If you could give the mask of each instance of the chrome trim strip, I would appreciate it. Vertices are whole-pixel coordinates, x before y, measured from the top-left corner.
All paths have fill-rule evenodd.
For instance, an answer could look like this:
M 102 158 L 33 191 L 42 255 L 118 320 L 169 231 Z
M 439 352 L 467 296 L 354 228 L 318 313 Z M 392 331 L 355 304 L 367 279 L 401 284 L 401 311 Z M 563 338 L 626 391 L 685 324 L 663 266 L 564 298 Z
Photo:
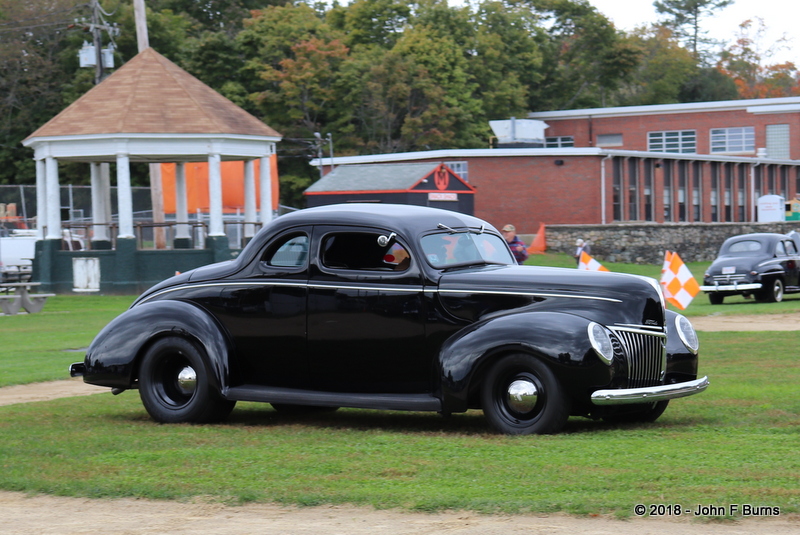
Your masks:
M 186 284 L 164 289 L 142 300 L 139 304 L 146 302 L 151 299 L 169 293 L 186 289 L 222 286 L 265 286 L 302 287 L 319 289 L 372 290 L 399 292 L 454 293 L 466 293 L 486 295 L 506 295 L 559 298 L 567 298 L 604 301 L 615 303 L 623 302 L 618 299 L 595 296 L 588 296 L 534 292 L 497 291 L 465 289 L 461 290 L 451 289 L 426 288 L 413 286 L 405 287 L 367 286 L 360 286 L 330 285 L 317 283 L 297 282 L 248 281 L 242 282 L 228 281 L 224 282 Z
M 608 389 L 595 391 L 591 396 L 592 403 L 599 406 L 608 405 L 647 403 L 678 398 L 696 394 L 705 390 L 709 385 L 709 381 L 707 376 L 688 382 L 649 387 L 628 389 Z
M 619 299 L 594 296 L 586 296 L 570 294 L 557 294 L 537 292 L 504 291 L 478 290 L 473 290 L 440 289 L 436 290 L 425 290 L 441 293 L 467 293 L 493 295 L 508 295 L 542 297 L 554 297 L 604 301 L 616 303 L 623 303 Z
M 705 292 L 724 291 L 733 291 L 756 290 L 760 289 L 764 286 L 760 283 L 749 283 L 745 284 L 721 285 L 716 285 L 710 286 L 706 285 L 700 286 L 700 289 Z

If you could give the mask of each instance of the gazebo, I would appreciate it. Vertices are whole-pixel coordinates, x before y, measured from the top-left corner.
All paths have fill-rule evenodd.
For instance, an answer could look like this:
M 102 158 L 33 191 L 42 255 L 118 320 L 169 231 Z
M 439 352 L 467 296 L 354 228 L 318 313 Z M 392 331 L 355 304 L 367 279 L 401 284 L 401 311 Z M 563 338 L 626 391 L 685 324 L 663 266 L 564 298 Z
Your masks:
M 281 135 L 152 49 L 148 47 L 24 140 L 23 145 L 33 148 L 36 166 L 38 246 L 33 272 L 46 291 L 68 291 L 74 288 L 115 292 L 136 291 L 178 271 L 231 257 L 223 222 L 221 161 L 245 160 L 245 221 L 266 223 L 272 219 L 272 177 L 270 161 Z M 162 251 L 138 251 L 134 233 L 130 162 L 176 163 L 176 223 L 174 249 Z M 61 251 L 62 229 L 58 167 L 60 160 L 90 163 L 92 198 L 92 227 L 91 250 L 82 252 Z M 205 250 L 180 250 L 189 234 L 184 163 L 208 162 L 210 202 Z M 89 288 L 78 288 L 73 270 L 80 258 L 96 259 L 88 263 L 97 266 L 96 283 L 89 281 Z M 116 163 L 118 222 L 113 226 L 111 219 L 109 163 Z M 259 163 L 260 214 L 256 214 L 256 159 Z M 156 253 L 168 254 L 155 263 L 150 255 Z M 113 242 L 109 229 L 117 229 Z

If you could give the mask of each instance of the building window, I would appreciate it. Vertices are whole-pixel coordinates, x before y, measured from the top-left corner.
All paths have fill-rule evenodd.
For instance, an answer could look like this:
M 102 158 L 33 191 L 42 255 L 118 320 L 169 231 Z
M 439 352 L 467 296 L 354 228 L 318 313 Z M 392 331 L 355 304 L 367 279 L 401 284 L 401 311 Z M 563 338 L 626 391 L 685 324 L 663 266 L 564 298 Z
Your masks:
M 466 182 L 469 182 L 468 175 L 468 161 L 459 161 L 457 162 L 444 162 L 448 167 L 462 179 Z
M 623 146 L 623 134 L 601 134 L 597 136 L 597 147 L 608 147 Z
M 788 124 L 766 125 L 766 144 L 768 158 L 779 159 L 790 159 L 790 132 Z
M 648 151 L 653 152 L 676 153 L 696 153 L 696 130 L 686 130 L 682 131 L 674 131 L 648 132 Z
M 639 158 L 629 158 L 628 163 L 628 220 L 634 221 L 639 220 Z
M 574 147 L 574 136 L 555 136 L 553 137 L 546 137 L 546 148 L 563 148 Z
M 702 172 L 703 166 L 701 162 L 693 162 L 692 167 L 693 174 L 692 181 L 692 221 L 697 222 L 702 221 Z
M 623 221 L 622 204 L 623 203 L 622 194 L 623 158 L 613 158 L 613 190 L 612 194 L 613 216 L 613 221 Z
M 711 222 L 716 222 L 720 221 L 720 164 L 717 162 L 711 162 L 710 166 L 711 178 L 710 204 L 711 212 L 710 216 Z
M 711 153 L 730 153 L 755 152 L 755 138 L 754 127 L 737 127 L 733 128 L 711 129 L 710 133 L 711 149 Z
M 665 160 L 662 165 L 663 167 L 663 191 L 664 213 L 664 221 L 669 222 L 673 221 L 673 210 L 672 208 L 673 204 L 672 200 L 673 196 L 672 184 L 673 166 L 673 162 L 669 160 Z

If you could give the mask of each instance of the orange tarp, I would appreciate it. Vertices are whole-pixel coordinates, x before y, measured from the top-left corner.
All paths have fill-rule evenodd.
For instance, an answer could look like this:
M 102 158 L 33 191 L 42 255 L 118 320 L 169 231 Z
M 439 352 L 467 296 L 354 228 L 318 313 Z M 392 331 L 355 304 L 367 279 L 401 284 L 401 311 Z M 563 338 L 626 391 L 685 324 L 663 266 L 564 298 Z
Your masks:
M 226 161 L 221 163 L 221 167 L 223 198 L 223 213 L 229 213 L 244 212 L 244 161 Z M 185 169 L 187 196 L 187 204 L 189 213 L 209 213 L 208 162 L 191 162 L 185 164 Z M 175 185 L 176 164 L 161 164 L 164 212 L 172 214 L 176 212 Z M 270 161 L 272 188 L 272 209 L 277 211 L 279 199 L 277 155 L 270 155 Z M 259 160 L 254 160 L 254 172 L 256 179 L 256 207 L 260 210 Z

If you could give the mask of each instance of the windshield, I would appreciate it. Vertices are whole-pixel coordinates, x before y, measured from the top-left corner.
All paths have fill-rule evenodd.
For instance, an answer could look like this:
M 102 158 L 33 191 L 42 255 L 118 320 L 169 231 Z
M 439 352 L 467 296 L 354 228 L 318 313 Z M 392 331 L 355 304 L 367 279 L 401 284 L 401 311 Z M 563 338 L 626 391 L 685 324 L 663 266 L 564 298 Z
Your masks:
M 497 264 L 516 264 L 503 238 L 495 235 L 486 233 L 476 234 L 467 232 L 461 233 L 454 233 L 440 233 L 424 236 L 421 240 L 422 249 L 429 264 L 435 268 L 444 268 L 462 265 L 482 264 L 486 263 Z

